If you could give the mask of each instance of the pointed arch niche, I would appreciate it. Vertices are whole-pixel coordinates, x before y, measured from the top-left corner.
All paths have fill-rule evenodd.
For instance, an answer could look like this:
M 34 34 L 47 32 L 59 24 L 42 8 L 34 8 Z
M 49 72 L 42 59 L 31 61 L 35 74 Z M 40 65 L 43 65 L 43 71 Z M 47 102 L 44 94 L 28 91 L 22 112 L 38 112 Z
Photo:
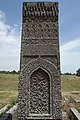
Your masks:
M 58 73 L 57 74 L 57 69 L 55 65 L 50 63 L 49 61 L 39 58 L 39 59 L 34 60 L 27 64 L 25 66 L 22 70 L 22 74 L 21 72 L 23 82 L 25 83 L 25 89 L 23 86 L 22 89 L 21 88 L 23 94 L 22 94 L 23 96 L 21 100 L 23 101 L 24 99 L 26 102 L 26 106 L 25 104 L 24 109 L 26 109 L 26 118 L 28 119 L 30 119 L 28 118 L 33 119 L 31 118 L 36 119 L 34 118 L 39 119 L 52 119 L 52 115 L 55 113 L 53 113 L 55 110 L 55 104 L 54 100 L 55 94 L 54 95 L 55 91 L 55 82 L 56 84 L 55 78 Z
M 39 68 L 33 72 L 30 77 L 30 101 L 29 99 L 30 103 L 29 101 L 30 105 L 29 104 L 30 107 L 29 112 L 31 113 L 29 114 L 43 115 L 41 114 L 48 115 L 50 114 L 50 80 L 49 76 L 47 72 L 41 68 Z

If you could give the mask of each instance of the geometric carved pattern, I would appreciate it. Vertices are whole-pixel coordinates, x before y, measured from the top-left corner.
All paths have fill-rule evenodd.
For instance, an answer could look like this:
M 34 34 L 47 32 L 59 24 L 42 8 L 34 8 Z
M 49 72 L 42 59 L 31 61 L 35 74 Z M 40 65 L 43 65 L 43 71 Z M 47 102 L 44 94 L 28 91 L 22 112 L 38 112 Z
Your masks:
M 40 68 L 39 69 L 32 73 L 31 77 L 30 78 L 30 110 L 29 108 L 30 114 L 48 114 L 49 116 L 50 112 L 50 81 L 49 76 L 45 71 Z
M 24 26 L 24 30 L 26 31 L 24 35 L 25 38 L 50 38 L 51 36 L 55 38 L 53 39 L 57 39 L 57 24 L 58 23 L 54 22 L 49 21 L 51 22 L 46 22 L 45 20 L 42 22 L 38 21 L 40 20 L 36 21 L 34 19 L 34 23 L 33 20 L 30 22 L 26 21 L 26 26 Z

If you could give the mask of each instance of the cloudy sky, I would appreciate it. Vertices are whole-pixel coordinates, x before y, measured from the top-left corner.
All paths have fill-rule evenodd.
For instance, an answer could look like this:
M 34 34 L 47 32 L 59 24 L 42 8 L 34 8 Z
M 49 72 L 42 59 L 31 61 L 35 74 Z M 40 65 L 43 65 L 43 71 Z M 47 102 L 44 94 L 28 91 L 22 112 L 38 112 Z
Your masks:
M 60 41 L 60 51 L 61 58 L 60 56 L 61 62 L 61 70 L 63 73 L 66 72 L 72 72 L 72 73 L 76 72 L 77 69 L 80 68 L 80 0 L 57 0 L 59 3 L 59 31 L 60 37 L 59 35 Z M 20 52 L 20 37 L 21 31 L 22 7 L 22 2 L 28 0 L 0 0 L 0 70 L 19 70 Z M 32 1 L 30 0 L 29 0 L 27 1 Z M 47 0 L 45 1 L 50 1 L 48 0 Z

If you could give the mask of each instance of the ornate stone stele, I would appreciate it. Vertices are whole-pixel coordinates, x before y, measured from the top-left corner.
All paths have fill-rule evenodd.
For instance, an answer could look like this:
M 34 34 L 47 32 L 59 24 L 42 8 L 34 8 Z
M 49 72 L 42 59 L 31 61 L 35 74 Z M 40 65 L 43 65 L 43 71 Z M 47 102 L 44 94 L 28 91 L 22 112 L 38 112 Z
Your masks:
M 61 120 L 61 89 L 60 70 L 60 63 L 59 44 L 58 24 L 58 3 L 56 2 L 24 2 L 23 5 L 23 10 L 22 17 L 23 15 L 22 24 L 22 30 L 21 49 L 21 56 L 20 71 L 19 90 L 19 94 L 18 113 L 18 119 L 20 120 L 31 119 L 35 120 L 36 119 L 45 119 L 43 120 L 50 119 Z

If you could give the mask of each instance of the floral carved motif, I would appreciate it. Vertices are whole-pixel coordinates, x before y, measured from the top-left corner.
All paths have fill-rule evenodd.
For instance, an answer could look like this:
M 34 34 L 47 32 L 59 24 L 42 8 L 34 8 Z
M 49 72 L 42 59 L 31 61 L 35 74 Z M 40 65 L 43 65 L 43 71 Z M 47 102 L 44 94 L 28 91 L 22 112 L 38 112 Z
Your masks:
M 31 75 L 30 80 L 30 114 L 50 114 L 50 82 L 48 74 L 43 70 L 39 68 L 38 70 L 37 70 Z

